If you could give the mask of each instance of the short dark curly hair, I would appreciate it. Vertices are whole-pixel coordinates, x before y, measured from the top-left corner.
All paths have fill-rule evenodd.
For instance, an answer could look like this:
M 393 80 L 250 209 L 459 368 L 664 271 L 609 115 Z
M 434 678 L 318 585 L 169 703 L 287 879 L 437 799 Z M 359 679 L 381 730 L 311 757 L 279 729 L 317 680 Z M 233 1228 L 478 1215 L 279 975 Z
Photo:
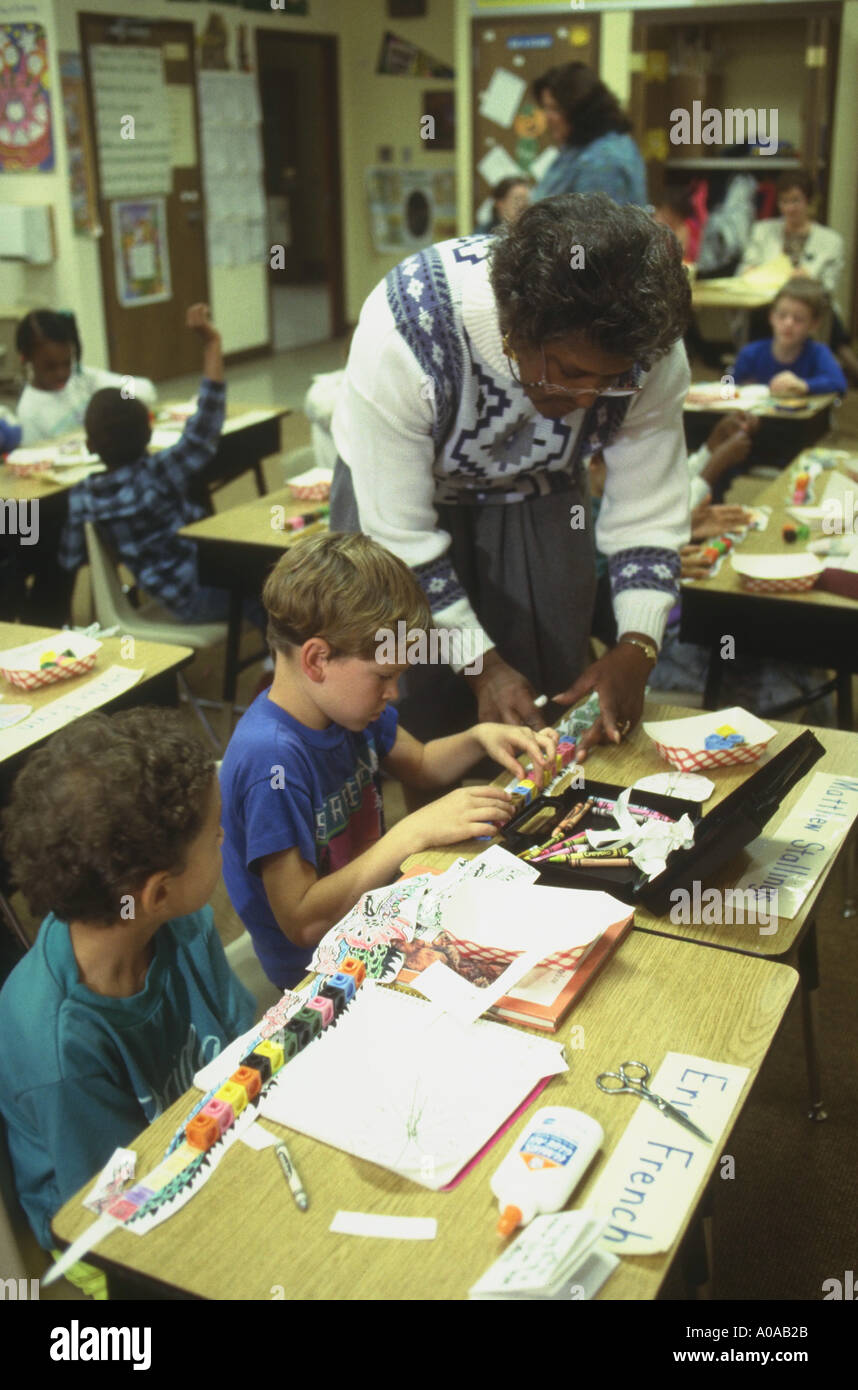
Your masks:
M 490 275 L 503 332 L 533 346 L 578 331 L 601 350 L 632 358 L 645 368 L 666 353 L 687 328 L 691 304 L 690 286 L 678 240 L 669 229 L 654 222 L 647 212 L 633 204 L 618 206 L 604 193 L 563 195 L 538 201 L 500 233 L 491 250 Z
M 204 824 L 213 785 L 214 763 L 210 753 L 190 736 L 177 710 L 139 708 L 113 715 L 91 714 L 63 729 L 30 756 L 15 783 L 9 805 L 3 814 L 5 852 L 13 878 L 37 916 L 52 911 L 63 920 L 111 925 L 120 917 L 121 897 L 139 890 L 151 874 L 163 871 L 183 873 L 187 851 Z

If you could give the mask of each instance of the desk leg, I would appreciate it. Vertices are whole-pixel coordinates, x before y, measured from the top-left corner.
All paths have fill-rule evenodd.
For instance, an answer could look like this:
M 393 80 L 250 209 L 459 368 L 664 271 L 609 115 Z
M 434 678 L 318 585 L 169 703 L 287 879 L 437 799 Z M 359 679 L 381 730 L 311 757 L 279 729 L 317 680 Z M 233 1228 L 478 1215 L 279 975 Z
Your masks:
M 843 918 L 849 919 L 858 915 L 858 901 L 856 901 L 856 867 L 858 867 L 858 832 L 853 831 L 852 835 L 844 848 L 844 903 L 841 914 Z
M 810 1103 L 808 1118 L 815 1121 L 822 1121 L 828 1118 L 821 1092 L 822 1088 L 818 1044 L 817 1013 L 817 992 L 819 984 L 819 974 L 816 929 L 816 923 L 814 918 L 798 951 L 803 1030 Z
M 703 709 L 710 710 L 717 708 L 718 698 L 723 669 L 719 646 L 718 642 L 713 642 L 710 649 L 709 662 L 703 697 Z
M 700 1301 L 711 1301 L 713 1296 L 712 1195 L 710 1184 L 705 1191 L 698 1211 L 687 1232 L 682 1252 L 682 1265 L 683 1275 L 690 1298 Z
M 240 589 L 232 588 L 230 592 L 223 693 L 223 699 L 231 708 L 235 703 L 236 695 L 243 606 L 243 595 Z
M 837 714 L 838 728 L 849 732 L 853 731 L 852 680 L 852 674 L 848 671 L 838 671 L 836 676 L 837 706 Z

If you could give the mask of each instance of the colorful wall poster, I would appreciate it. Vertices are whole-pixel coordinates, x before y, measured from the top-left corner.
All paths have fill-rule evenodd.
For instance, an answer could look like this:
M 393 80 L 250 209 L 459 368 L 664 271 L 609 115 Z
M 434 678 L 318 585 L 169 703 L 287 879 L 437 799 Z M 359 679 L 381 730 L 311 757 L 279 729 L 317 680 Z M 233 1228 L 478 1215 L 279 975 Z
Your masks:
M 52 134 L 50 86 L 45 29 L 40 23 L 0 23 L 0 173 L 53 171 L 55 161 Z
M 117 296 L 121 307 L 134 307 L 168 300 L 172 297 L 167 232 L 166 201 L 162 196 L 128 201 L 116 201 L 111 204 L 112 226 L 115 256 Z
M 94 156 L 87 112 L 81 54 L 70 52 L 60 54 L 60 75 L 69 169 L 69 185 L 72 216 L 75 233 L 90 233 L 98 228 L 97 198 L 95 185 Z

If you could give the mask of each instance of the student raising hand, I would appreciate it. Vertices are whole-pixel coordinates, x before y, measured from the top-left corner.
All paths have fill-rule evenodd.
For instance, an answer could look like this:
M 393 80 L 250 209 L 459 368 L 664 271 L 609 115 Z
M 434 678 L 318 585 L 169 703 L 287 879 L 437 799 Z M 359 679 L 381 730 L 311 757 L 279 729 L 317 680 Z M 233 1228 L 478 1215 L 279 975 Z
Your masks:
M 203 377 L 215 382 L 222 382 L 224 378 L 221 335 L 211 320 L 209 306 L 204 303 L 195 303 L 188 308 L 186 316 L 186 326 L 199 336 L 204 345 L 203 366 Z
M 209 306 L 205 303 L 196 303 L 188 307 L 186 318 L 186 327 L 195 331 L 206 343 L 214 336 L 219 336 L 218 331 L 212 323 Z

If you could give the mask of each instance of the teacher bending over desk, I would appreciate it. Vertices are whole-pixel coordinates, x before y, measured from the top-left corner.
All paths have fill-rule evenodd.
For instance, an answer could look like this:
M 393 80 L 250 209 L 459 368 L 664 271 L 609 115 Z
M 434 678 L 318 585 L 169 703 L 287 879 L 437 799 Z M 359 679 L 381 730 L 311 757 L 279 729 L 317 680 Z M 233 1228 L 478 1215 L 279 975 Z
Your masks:
M 405 259 L 371 292 L 362 309 L 332 427 L 339 456 L 330 503 L 333 529 L 366 531 L 412 567 L 428 596 L 434 619 L 466 653 L 479 641 L 485 654 L 462 676 L 449 667 L 410 667 L 401 722 L 424 739 L 467 726 L 475 718 L 543 726 L 535 700 L 542 692 L 566 705 L 597 689 L 603 714 L 581 741 L 579 758 L 597 741 L 616 740 L 640 718 L 645 684 L 678 591 L 679 549 L 689 538 L 689 489 L 681 411 L 690 376 L 681 339 L 691 298 L 677 239 L 636 206 L 618 206 L 602 193 L 549 198 L 527 210 L 500 237 L 469 236 L 435 245 Z M 600 660 L 588 665 L 588 643 L 596 583 L 595 542 L 608 560 L 619 640 Z M 585 461 L 600 448 L 606 464 L 605 492 L 594 535 Z

